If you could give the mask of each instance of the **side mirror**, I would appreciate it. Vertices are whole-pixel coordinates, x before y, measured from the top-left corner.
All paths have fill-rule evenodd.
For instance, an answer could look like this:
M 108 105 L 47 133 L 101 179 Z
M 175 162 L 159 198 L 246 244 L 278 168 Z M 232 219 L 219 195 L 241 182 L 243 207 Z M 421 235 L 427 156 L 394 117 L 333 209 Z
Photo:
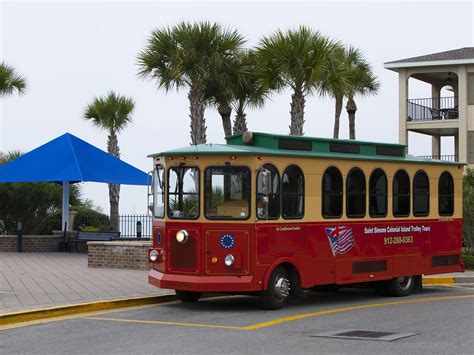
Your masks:
M 268 219 L 269 197 L 268 195 L 272 192 L 271 173 L 268 169 L 263 168 L 259 170 L 259 182 L 260 194 L 258 198 L 258 203 L 257 214 L 259 219 Z

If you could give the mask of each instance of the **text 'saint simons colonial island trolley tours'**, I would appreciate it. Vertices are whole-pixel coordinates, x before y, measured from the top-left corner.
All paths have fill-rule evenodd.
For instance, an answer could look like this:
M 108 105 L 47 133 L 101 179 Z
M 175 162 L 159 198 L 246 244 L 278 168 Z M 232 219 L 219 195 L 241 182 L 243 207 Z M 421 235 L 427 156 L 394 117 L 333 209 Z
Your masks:
M 284 307 L 289 296 L 301 294 L 302 290 L 327 285 L 367 284 L 376 288 L 380 293 L 396 296 L 405 296 L 421 286 L 421 275 L 463 271 L 462 250 L 462 182 L 463 166 L 458 163 L 418 159 L 407 156 L 404 145 L 277 135 L 247 132 L 227 138 L 227 144 L 200 144 L 153 155 L 153 247 L 148 254 L 152 267 L 148 282 L 161 288 L 174 289 L 179 299 L 189 302 L 196 302 L 203 292 L 226 292 L 230 294 L 247 294 L 259 296 L 264 307 L 274 309 Z

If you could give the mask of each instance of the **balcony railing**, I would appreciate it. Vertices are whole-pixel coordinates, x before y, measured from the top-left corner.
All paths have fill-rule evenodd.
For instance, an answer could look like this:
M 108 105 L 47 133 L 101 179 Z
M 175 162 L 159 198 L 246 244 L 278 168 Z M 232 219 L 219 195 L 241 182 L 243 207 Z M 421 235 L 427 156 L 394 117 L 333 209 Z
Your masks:
M 458 155 L 429 155 L 425 156 L 417 156 L 417 158 L 426 159 L 440 160 L 454 162 L 458 162 Z
M 426 121 L 437 120 L 458 119 L 457 97 L 441 97 L 439 98 L 410 99 L 407 101 L 408 107 L 408 114 L 407 121 Z

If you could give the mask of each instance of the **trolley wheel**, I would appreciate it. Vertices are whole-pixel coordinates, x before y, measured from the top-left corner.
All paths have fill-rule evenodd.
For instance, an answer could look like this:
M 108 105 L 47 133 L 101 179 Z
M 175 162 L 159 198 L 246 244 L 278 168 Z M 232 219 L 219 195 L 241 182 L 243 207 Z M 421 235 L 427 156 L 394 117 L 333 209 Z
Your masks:
M 412 276 L 404 276 L 402 277 L 397 277 L 392 279 L 388 281 L 386 285 L 389 296 L 399 297 L 406 296 L 412 293 L 415 288 L 415 278 Z
M 260 300 L 262 308 L 274 310 L 283 308 L 286 304 L 290 293 L 290 284 L 289 277 L 288 273 L 284 267 L 280 266 L 275 269 L 270 276 L 267 290 L 263 291 L 260 296 Z
M 194 303 L 198 301 L 202 295 L 202 292 L 195 292 L 189 291 L 175 290 L 176 295 L 179 300 L 183 302 L 190 303 Z

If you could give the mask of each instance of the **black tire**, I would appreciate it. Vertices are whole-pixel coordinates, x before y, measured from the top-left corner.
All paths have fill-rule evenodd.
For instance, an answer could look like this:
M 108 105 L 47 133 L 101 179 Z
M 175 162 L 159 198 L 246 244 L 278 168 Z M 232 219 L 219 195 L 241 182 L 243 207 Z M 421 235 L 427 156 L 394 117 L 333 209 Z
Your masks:
M 386 287 L 389 295 L 395 297 L 401 297 L 410 295 L 414 291 L 416 284 L 415 277 L 411 276 L 406 276 L 402 277 L 397 277 L 387 281 Z
M 283 267 L 279 265 L 272 273 L 269 279 L 267 290 L 263 291 L 260 296 L 260 300 L 261 306 L 265 309 L 275 310 L 283 308 L 287 303 L 290 292 L 290 287 L 289 276 L 287 270 Z
M 202 292 L 183 291 L 179 290 L 175 290 L 176 295 L 179 300 L 186 303 L 194 303 L 198 301 L 201 297 L 202 296 Z

